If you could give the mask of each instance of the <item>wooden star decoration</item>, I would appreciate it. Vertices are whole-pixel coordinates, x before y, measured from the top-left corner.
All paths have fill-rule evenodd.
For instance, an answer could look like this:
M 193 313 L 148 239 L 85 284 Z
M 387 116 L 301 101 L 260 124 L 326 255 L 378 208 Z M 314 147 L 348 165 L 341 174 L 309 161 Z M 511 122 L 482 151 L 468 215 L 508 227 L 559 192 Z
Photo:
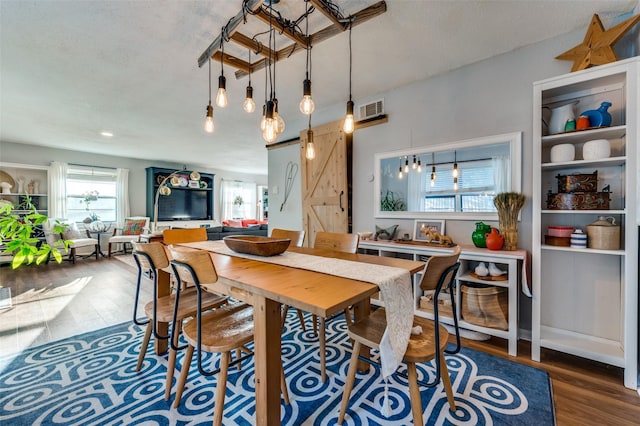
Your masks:
M 640 21 L 640 15 L 636 15 L 621 23 L 605 31 L 601 21 L 598 15 L 594 14 L 593 16 L 582 43 L 563 53 L 556 57 L 556 59 L 573 61 L 572 72 L 585 69 L 595 65 L 601 65 L 616 61 L 618 60 L 612 47 L 627 31 Z

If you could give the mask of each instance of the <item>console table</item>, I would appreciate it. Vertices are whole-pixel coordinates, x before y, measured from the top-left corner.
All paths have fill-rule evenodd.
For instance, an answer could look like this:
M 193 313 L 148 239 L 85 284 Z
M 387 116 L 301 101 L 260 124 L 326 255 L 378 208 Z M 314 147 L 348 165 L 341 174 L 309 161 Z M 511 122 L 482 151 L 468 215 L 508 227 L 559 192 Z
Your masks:
M 457 282 L 455 295 L 458 321 L 461 328 L 503 338 L 508 340 L 508 353 L 513 356 L 517 356 L 517 343 L 519 335 L 518 326 L 518 307 L 520 291 L 527 296 L 531 297 L 527 276 L 528 254 L 526 250 L 506 251 L 494 251 L 480 248 L 470 245 L 461 245 L 460 268 L 456 278 Z M 462 298 L 460 289 L 463 284 L 482 284 L 506 288 L 508 292 L 508 326 L 506 330 L 479 325 L 464 319 L 462 315 Z M 416 242 L 387 241 L 379 240 L 361 240 L 359 244 L 359 250 L 364 253 L 390 257 L 402 257 L 414 260 L 424 261 L 430 256 L 450 252 L 450 248 L 428 245 Z M 499 281 L 488 281 L 475 275 L 474 271 L 479 262 L 494 263 L 501 269 L 507 272 L 506 279 Z M 420 308 L 420 297 L 424 295 L 418 284 L 421 276 L 416 276 L 414 283 L 414 293 L 415 315 L 433 319 L 433 313 Z M 453 318 L 440 310 L 440 317 L 443 323 L 453 325 Z M 383 301 L 372 300 L 372 304 L 384 304 Z

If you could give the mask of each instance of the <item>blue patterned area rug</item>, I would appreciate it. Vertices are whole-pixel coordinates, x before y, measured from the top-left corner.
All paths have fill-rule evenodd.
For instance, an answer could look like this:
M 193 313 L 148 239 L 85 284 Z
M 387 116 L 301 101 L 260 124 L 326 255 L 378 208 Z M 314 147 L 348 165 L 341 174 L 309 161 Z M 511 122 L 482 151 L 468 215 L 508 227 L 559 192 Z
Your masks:
M 135 367 L 144 329 L 128 324 L 122 324 L 27 350 L 14 359 L 0 358 L 0 425 L 211 425 L 216 376 L 206 378 L 199 375 L 194 359 L 180 408 L 174 409 L 171 405 L 175 391 L 175 378 L 172 400 L 168 402 L 163 397 L 167 358 L 156 356 L 150 346 L 141 371 L 137 374 Z M 442 384 L 432 389 L 421 388 L 424 418 L 427 425 L 555 425 L 549 377 L 546 372 L 469 349 L 464 349 L 460 354 L 447 357 L 457 408 L 456 413 L 450 413 Z M 317 340 L 310 331 L 302 332 L 293 309 L 283 335 L 283 357 L 291 404 L 282 406 L 282 425 L 332 425 L 336 423 L 350 354 L 350 345 L 344 320 L 339 318 L 328 322 L 327 335 L 328 380 L 324 384 L 319 381 L 319 360 Z M 394 376 L 390 388 L 392 415 L 387 419 L 379 412 L 384 389 L 378 372 L 371 368 L 368 374 L 358 374 L 345 421 L 345 425 L 404 425 L 412 423 L 408 388 L 405 378 Z M 230 371 L 224 410 L 224 425 L 251 425 L 255 423 L 253 359 L 244 363 L 240 372 L 234 367 Z M 434 365 L 418 366 L 420 378 L 431 378 L 434 374 Z M 210 356 L 204 366 L 217 365 L 218 356 Z M 312 327 L 308 318 L 307 330 Z

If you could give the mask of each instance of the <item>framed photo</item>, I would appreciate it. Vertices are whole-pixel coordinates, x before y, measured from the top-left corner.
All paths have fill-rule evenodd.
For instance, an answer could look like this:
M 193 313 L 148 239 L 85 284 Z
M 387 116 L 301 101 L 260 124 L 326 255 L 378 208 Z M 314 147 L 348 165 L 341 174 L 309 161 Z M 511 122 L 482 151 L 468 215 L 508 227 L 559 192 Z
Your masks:
M 430 234 L 433 233 L 438 233 L 444 235 L 445 227 L 445 220 L 415 220 L 414 227 L 414 233 L 413 240 L 418 241 L 431 241 Z
M 188 185 L 189 188 L 200 188 L 200 184 L 199 181 L 195 180 L 189 180 Z

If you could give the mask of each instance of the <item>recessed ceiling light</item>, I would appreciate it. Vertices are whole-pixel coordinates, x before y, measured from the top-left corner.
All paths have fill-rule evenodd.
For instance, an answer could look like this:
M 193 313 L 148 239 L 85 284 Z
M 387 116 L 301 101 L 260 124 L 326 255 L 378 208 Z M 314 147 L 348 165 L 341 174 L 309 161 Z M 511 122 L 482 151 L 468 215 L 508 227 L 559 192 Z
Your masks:
M 103 131 L 99 133 L 101 134 L 101 135 L 105 137 L 113 137 L 113 133 L 108 131 Z

